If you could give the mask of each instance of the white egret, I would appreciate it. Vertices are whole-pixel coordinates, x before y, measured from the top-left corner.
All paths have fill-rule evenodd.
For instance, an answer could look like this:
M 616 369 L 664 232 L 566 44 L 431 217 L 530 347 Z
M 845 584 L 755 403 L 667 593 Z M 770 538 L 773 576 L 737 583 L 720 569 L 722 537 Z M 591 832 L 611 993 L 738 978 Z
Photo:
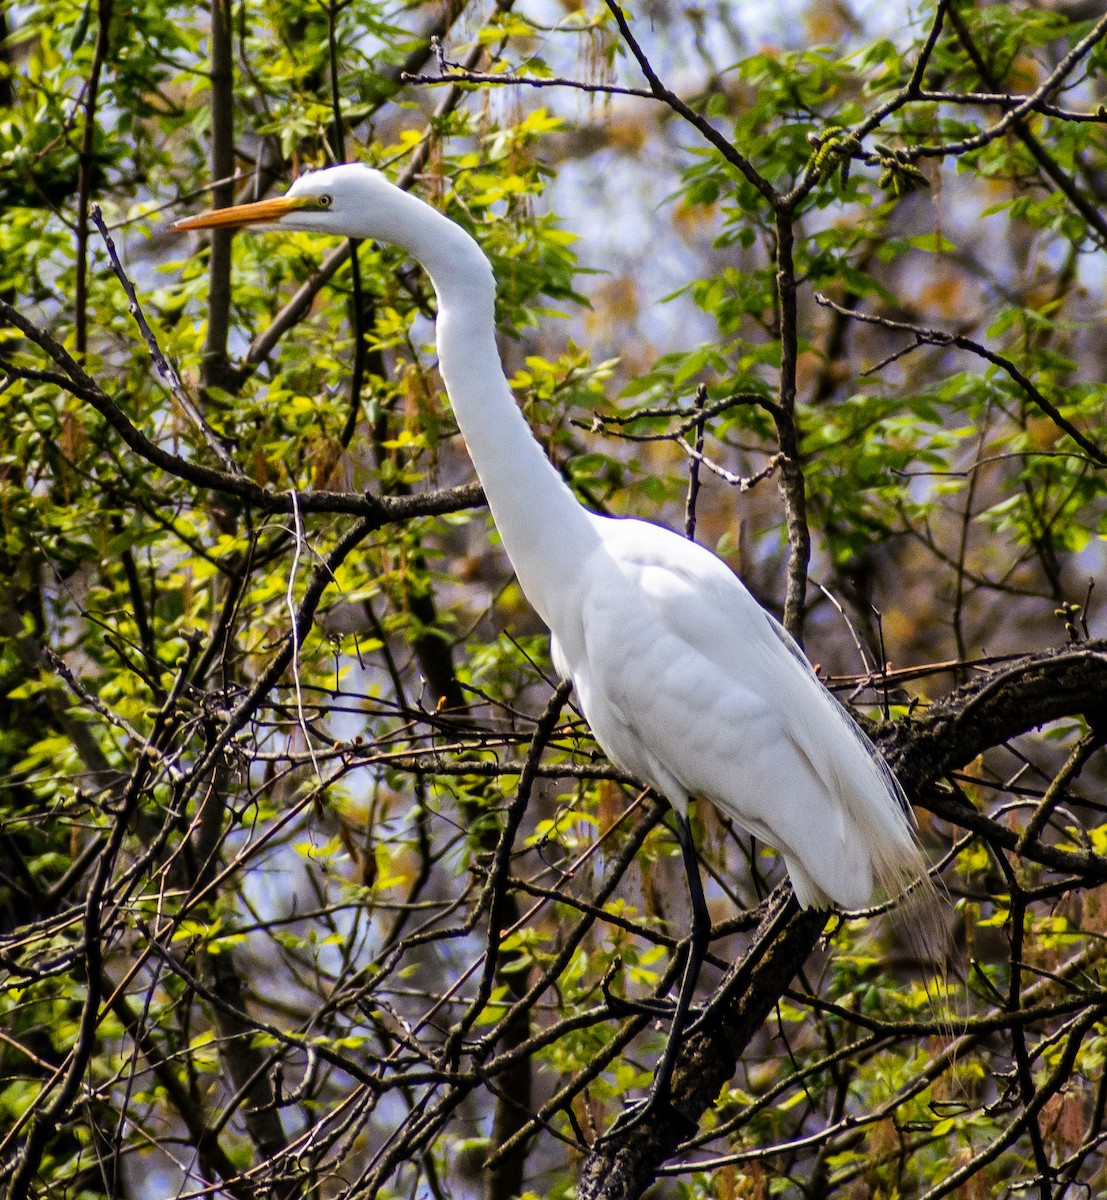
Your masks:
M 535 440 L 507 384 L 496 346 L 494 318 L 495 283 L 490 263 L 473 238 L 448 218 L 364 165 L 340 165 L 300 176 L 285 196 L 229 208 L 178 222 L 177 230 L 254 226 L 384 241 L 405 249 L 427 270 L 436 293 L 438 369 L 503 543 L 524 594 L 550 629 L 553 664 L 573 685 L 582 711 L 605 754 L 665 797 L 675 811 L 693 902 L 693 939 L 673 1026 L 686 1014 L 710 928 L 687 818 L 690 799 L 705 799 L 781 854 L 800 906 L 861 908 L 879 891 L 893 900 L 918 881 L 926 892 L 926 867 L 903 791 L 864 733 L 820 682 L 797 644 L 718 557 L 699 544 L 642 520 L 599 516 L 581 506 Z

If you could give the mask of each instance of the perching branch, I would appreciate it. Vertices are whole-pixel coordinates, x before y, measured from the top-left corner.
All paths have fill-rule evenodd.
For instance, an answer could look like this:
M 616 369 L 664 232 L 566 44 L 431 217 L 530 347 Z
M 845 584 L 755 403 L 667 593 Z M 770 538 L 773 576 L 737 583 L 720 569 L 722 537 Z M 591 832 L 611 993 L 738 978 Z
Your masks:
M 695 1128 L 735 1069 L 738 1059 L 812 951 L 828 915 L 789 907 L 790 892 L 779 889 L 746 958 L 735 966 L 707 1004 L 704 1015 L 679 1053 L 673 1080 L 671 1110 L 653 1113 L 624 1134 L 617 1129 L 594 1144 L 580 1172 L 581 1200 L 636 1200 L 655 1180 L 660 1166 Z M 874 737 L 913 800 L 934 808 L 927 794 L 934 783 L 955 767 L 966 765 L 987 749 L 1049 721 L 1081 715 L 1093 718 L 1107 710 L 1107 642 L 1097 642 L 1074 650 L 1067 647 L 997 669 L 992 676 L 972 681 L 918 716 L 877 727 Z M 1064 869 L 1083 868 L 1090 884 L 1107 881 L 1107 858 L 1063 851 Z M 1033 1114 L 1028 1107 L 1008 1131 L 1012 1139 Z M 1086 1013 L 1074 1022 L 1082 1030 L 1099 1017 Z M 941 814 L 956 823 L 962 823 L 950 805 Z M 927 1195 L 942 1196 L 949 1190 L 944 1183 Z M 946 1183 L 966 1178 L 963 1169 L 954 1173 Z M 982 817 L 993 833 L 1001 826 Z M 1008 829 L 1013 850 L 1019 835 Z

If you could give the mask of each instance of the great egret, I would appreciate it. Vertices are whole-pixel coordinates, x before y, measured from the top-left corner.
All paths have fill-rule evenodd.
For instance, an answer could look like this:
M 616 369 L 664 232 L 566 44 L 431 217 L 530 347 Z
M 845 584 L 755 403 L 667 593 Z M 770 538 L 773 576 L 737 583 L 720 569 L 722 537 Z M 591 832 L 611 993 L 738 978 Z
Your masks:
M 364 165 L 346 164 L 304 174 L 283 197 L 223 209 L 176 223 L 177 230 L 254 226 L 384 241 L 400 246 L 424 266 L 436 291 L 438 364 L 452 407 L 521 589 L 550 629 L 552 663 L 573 684 L 582 711 L 605 754 L 665 797 L 674 810 L 693 903 L 692 944 L 674 1019 L 675 1031 L 686 1013 L 710 930 L 688 819 L 689 800 L 706 799 L 781 854 L 800 906 L 856 908 L 868 904 L 877 889 L 893 900 L 917 883 L 926 894 L 926 863 L 915 836 L 910 809 L 894 776 L 855 722 L 822 685 L 796 643 L 719 558 L 699 544 L 642 520 L 599 516 L 582 507 L 544 454 L 514 400 L 498 357 L 494 320 L 495 283 L 490 263 L 473 238 L 447 217 Z

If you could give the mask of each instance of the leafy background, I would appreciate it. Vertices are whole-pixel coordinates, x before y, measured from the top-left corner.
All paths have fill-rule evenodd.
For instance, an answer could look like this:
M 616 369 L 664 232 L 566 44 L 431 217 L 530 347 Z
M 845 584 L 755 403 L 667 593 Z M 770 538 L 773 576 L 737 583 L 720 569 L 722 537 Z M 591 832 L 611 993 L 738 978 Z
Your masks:
M 6 9 L 0 78 L 0 778 L 1 1157 L 12 1196 L 472 1196 L 666 1195 L 731 1197 L 1093 1195 L 1104 1187 L 1103 966 L 1107 848 L 1103 787 L 1104 342 L 1104 34 L 1099 4 L 637 5 L 624 17 L 605 3 L 133 3 L 53 0 Z M 797 918 L 738 1000 L 724 990 L 729 966 L 769 943 L 758 926 L 781 865 L 704 805 L 696 819 L 716 934 L 700 993 L 730 1033 L 710 1072 L 690 1053 L 677 1066 L 680 1121 L 599 1142 L 626 1100 L 646 1089 L 666 1028 L 618 1001 L 664 993 L 678 973 L 688 919 L 678 853 L 660 806 L 603 762 L 570 703 L 555 703 L 546 640 L 499 551 L 435 370 L 430 283 L 394 249 L 286 235 L 180 238 L 167 229 L 177 215 L 279 191 L 299 169 L 349 157 L 378 166 L 472 230 L 495 265 L 504 366 L 537 437 L 588 506 L 694 529 L 791 628 L 844 699 L 895 723 L 877 731 L 919 807 L 922 836 L 950 895 L 948 1008 L 903 925 L 881 917 Z M 151 331 L 142 336 L 93 208 L 98 206 Z

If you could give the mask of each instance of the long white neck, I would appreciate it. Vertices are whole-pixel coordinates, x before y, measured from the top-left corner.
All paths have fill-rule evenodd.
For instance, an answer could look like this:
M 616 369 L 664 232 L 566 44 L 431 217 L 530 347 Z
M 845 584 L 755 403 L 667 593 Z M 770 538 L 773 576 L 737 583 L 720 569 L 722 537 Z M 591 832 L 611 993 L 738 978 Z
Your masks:
M 583 509 L 544 453 L 525 420 L 508 385 L 496 345 L 494 315 L 495 283 L 490 263 L 474 240 L 462 229 L 430 207 L 415 201 L 422 211 L 405 226 L 402 244 L 428 270 L 438 299 L 437 338 L 439 366 L 454 413 L 485 494 L 497 528 L 525 596 L 548 624 L 554 626 L 553 603 L 596 540 L 591 516 Z

